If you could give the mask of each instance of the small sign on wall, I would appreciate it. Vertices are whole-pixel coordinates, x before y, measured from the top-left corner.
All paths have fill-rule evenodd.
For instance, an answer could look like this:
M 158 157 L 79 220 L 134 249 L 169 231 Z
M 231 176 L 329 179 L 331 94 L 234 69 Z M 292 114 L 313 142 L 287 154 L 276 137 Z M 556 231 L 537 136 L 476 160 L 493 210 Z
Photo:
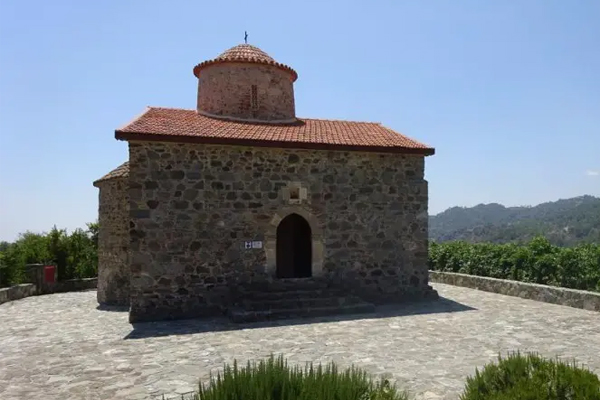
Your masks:
M 247 249 L 260 249 L 264 246 L 263 245 L 262 241 L 245 241 L 244 244 L 244 248 Z

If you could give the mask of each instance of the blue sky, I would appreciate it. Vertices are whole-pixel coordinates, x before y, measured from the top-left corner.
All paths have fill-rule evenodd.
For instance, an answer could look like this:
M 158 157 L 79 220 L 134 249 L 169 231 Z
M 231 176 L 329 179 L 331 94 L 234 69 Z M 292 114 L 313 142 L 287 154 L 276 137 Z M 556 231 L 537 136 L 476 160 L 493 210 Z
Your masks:
M 195 108 L 196 84 L 192 66 L 242 42 L 245 29 L 250 42 L 299 72 L 296 87 L 297 116 L 305 117 L 376 121 L 435 147 L 438 154 L 427 159 L 427 178 L 430 184 L 430 213 L 436 213 L 455 205 L 467 206 L 492 202 L 514 205 L 532 204 L 586 194 L 600 196 L 600 2 L 595 0 L 455 1 L 238 1 L 160 1 L 148 0 L 60 1 L 4 0 L 0 2 L 0 226 L 0 240 L 14 240 L 19 232 L 49 230 L 54 224 L 71 230 L 97 218 L 98 192 L 90 183 L 127 159 L 127 143 L 115 141 L 113 131 L 141 112 L 146 105 Z

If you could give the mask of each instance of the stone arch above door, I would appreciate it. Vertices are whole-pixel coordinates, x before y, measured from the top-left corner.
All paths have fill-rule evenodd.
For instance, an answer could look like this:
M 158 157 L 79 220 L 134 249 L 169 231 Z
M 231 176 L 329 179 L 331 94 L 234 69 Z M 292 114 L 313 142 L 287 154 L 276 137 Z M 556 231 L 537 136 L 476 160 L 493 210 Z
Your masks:
M 265 233 L 265 241 L 264 246 L 266 258 L 266 271 L 269 276 L 276 277 L 276 248 L 277 228 L 282 220 L 287 216 L 291 214 L 297 214 L 304 218 L 310 226 L 312 235 L 311 239 L 312 245 L 312 276 L 317 277 L 321 276 L 323 271 L 323 265 L 324 243 L 322 230 L 318 220 L 310 211 L 305 208 L 297 206 L 283 207 L 274 214 Z

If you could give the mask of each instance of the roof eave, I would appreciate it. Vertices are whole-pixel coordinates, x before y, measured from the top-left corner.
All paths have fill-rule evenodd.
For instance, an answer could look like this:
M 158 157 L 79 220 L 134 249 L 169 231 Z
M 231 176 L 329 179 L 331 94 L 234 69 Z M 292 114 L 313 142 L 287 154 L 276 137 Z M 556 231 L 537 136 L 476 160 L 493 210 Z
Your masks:
M 104 178 L 105 177 L 96 180 L 92 183 L 94 187 L 98 187 L 99 189 L 99 184 L 102 183 L 119 179 L 124 178 L 127 176 L 119 175 L 117 176 L 112 176 Z
M 111 179 L 112 178 L 101 178 L 94 181 L 92 182 L 93 186 L 99 188 L 99 184 L 100 184 Z
M 115 130 L 115 137 L 117 140 L 132 141 L 149 141 L 156 142 L 189 143 L 223 145 L 234 145 L 250 147 L 291 148 L 297 149 L 320 150 L 353 151 L 380 153 L 412 154 L 426 156 L 430 156 L 435 154 L 435 148 L 412 148 L 381 146 L 366 146 L 300 142 L 274 141 L 243 139 L 189 136 L 161 135 L 151 133 L 137 132 L 128 132 L 121 130 Z
M 261 65 L 266 65 L 274 67 L 290 73 L 292 77 L 292 82 L 295 82 L 298 78 L 298 74 L 293 68 L 289 66 L 275 61 L 271 62 L 259 60 L 239 59 L 222 60 L 218 59 L 212 59 L 200 63 L 196 65 L 193 69 L 193 73 L 198 79 L 200 70 L 204 68 L 212 65 L 228 63 L 256 64 Z

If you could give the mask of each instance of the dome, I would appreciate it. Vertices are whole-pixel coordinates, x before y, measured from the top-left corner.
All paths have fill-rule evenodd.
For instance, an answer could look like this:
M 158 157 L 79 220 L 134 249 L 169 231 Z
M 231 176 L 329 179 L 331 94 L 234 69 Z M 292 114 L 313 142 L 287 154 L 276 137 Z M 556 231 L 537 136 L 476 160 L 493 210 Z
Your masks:
M 219 60 L 236 61 L 238 60 L 243 61 L 250 61 L 262 63 L 275 63 L 276 61 L 266 53 L 260 49 L 254 46 L 247 44 L 240 44 L 229 49 L 224 52 L 215 59 Z
M 287 123 L 295 121 L 295 114 L 294 83 L 297 78 L 296 72 L 288 66 L 277 62 L 265 52 L 254 46 L 247 44 L 240 44 L 225 51 L 215 58 L 201 63 L 194 67 L 193 71 L 198 80 L 197 112 L 205 116 L 217 118 L 227 118 L 239 120 L 275 123 Z
M 204 67 L 215 64 L 228 62 L 251 63 L 271 65 L 280 68 L 292 74 L 292 82 L 296 80 L 298 76 L 296 72 L 290 67 L 276 61 L 264 51 L 255 46 L 248 44 L 240 44 L 225 51 L 216 58 L 202 62 L 195 66 L 193 70 L 195 76 L 198 77 L 200 70 Z

